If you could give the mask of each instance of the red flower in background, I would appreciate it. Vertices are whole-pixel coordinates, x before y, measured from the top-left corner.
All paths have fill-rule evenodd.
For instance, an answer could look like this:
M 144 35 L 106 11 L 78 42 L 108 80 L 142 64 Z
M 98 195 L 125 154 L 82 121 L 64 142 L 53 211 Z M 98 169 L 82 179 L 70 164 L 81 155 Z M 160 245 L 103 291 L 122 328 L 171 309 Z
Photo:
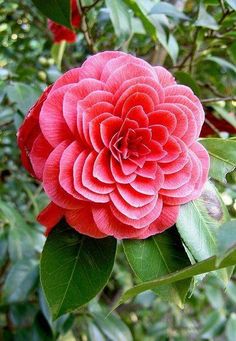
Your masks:
M 209 167 L 209 157 L 202 145 L 197 142 L 204 120 L 204 112 L 199 100 L 188 87 L 176 84 L 172 75 L 161 66 L 153 67 L 143 60 L 121 52 L 103 52 L 91 57 L 79 68 L 72 69 L 59 78 L 52 87 L 46 90 L 40 99 L 30 111 L 19 131 L 18 142 L 22 152 L 22 162 L 42 183 L 45 191 L 52 202 L 39 216 L 39 221 L 47 226 L 47 232 L 64 216 L 68 223 L 79 232 L 97 238 L 111 235 L 117 238 L 145 238 L 163 231 L 171 226 L 176 222 L 180 205 L 199 197 L 207 179 Z
M 214 128 L 220 132 L 226 132 L 233 135 L 236 134 L 236 128 L 232 126 L 232 125 L 222 118 L 218 118 L 213 115 L 210 111 L 208 111 L 206 117 L 208 121 L 209 122 L 204 122 L 201 132 L 200 136 L 202 137 L 206 137 L 210 135 L 215 135 L 216 133 L 215 129 Z M 234 116 L 233 112 L 232 115 Z
M 53 36 L 53 40 L 55 43 L 59 43 L 64 40 L 68 42 L 69 43 L 74 43 L 76 40 L 76 35 L 74 31 L 49 19 L 48 20 L 48 27 L 51 32 L 52 32 Z M 77 0 L 71 0 L 71 25 L 75 28 L 79 28 L 80 26 L 80 22 L 81 20 L 77 5 Z

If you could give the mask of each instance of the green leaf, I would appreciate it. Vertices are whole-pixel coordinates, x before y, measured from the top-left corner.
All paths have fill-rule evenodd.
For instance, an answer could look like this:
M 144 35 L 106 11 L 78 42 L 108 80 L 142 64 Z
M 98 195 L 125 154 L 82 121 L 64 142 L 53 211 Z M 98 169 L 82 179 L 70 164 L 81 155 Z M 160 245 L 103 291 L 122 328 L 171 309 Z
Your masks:
M 9 225 L 8 242 L 8 250 L 11 261 L 15 262 L 18 260 L 25 258 L 30 258 L 35 255 L 35 251 L 41 252 L 43 244 L 45 239 L 41 231 L 31 227 L 27 224 L 23 218 L 16 209 L 0 201 L 0 216 L 2 221 Z
M 64 39 L 62 42 L 53 44 L 52 48 L 51 49 L 51 55 L 55 62 L 59 70 L 61 70 L 61 65 L 62 61 L 66 46 L 66 42 Z
M 178 233 L 174 227 L 164 232 L 143 240 L 124 240 L 123 243 L 125 254 L 132 269 L 138 278 L 142 281 L 146 281 L 166 275 L 183 268 L 191 264 L 181 242 Z M 182 307 L 190 285 L 190 280 L 186 280 L 178 283 L 154 290 L 158 294 L 164 299 L 174 302 Z
M 109 9 L 110 16 L 116 35 L 123 40 L 127 40 L 130 36 L 132 32 L 131 20 L 131 16 L 129 10 L 129 9 L 123 1 L 109 0 L 105 0 L 107 8 Z
M 92 313 L 93 321 L 98 327 L 101 330 L 105 337 L 105 340 L 114 341 L 131 341 L 133 340 L 132 335 L 129 329 L 126 325 L 119 317 L 119 316 L 113 313 L 108 315 L 108 316 L 105 315 L 100 312 Z
M 236 0 L 226 0 L 226 1 L 236 12 Z
M 232 172 L 236 167 L 236 141 L 231 139 L 211 138 L 204 139 L 200 139 L 200 143 L 206 148 L 209 154 L 211 159 L 210 172 L 210 176 L 215 179 L 222 182 L 226 182 L 225 178 L 227 173 Z
M 39 0 L 32 0 L 35 6 L 46 16 L 52 20 L 60 24 L 69 28 L 71 28 L 70 13 L 71 13 L 70 6 L 70 0 L 49 0 L 45 1 Z
M 217 310 L 209 313 L 209 314 L 205 320 L 203 326 L 201 333 L 202 339 L 213 340 L 213 337 L 217 336 L 220 332 L 224 326 L 225 322 L 225 317 L 222 311 Z
M 218 241 L 219 245 L 218 249 L 218 253 L 217 253 L 219 261 L 222 259 L 227 252 L 227 250 L 229 250 L 234 246 L 236 245 L 236 220 L 231 220 L 222 225 L 220 229 L 218 231 Z
M 235 341 L 236 324 L 236 313 L 231 313 L 231 314 L 227 322 L 226 327 L 226 333 L 227 341 Z
M 229 214 L 224 204 L 212 183 L 208 182 L 206 185 L 202 194 L 198 199 L 190 202 L 181 206 L 179 216 L 176 225 L 179 232 L 185 244 L 197 262 L 215 255 L 217 250 L 217 231 L 222 224 L 229 219 Z
M 99 293 L 106 284 L 110 276 L 114 263 L 116 251 L 116 240 L 110 237 L 102 239 L 95 239 L 78 233 L 62 221 L 53 229 L 46 241 L 41 258 L 41 282 L 54 319 L 65 313 L 78 308 L 87 303 Z
M 205 9 L 204 5 L 201 4 L 199 8 L 198 18 L 194 24 L 195 26 L 200 27 L 205 27 L 213 30 L 217 30 L 219 27 L 214 17 L 207 13 L 207 12 Z
M 224 59 L 219 57 L 212 56 L 208 56 L 205 60 L 211 61 L 216 63 L 223 68 L 227 70 L 230 70 L 236 72 L 236 66 Z
M 179 83 L 190 87 L 196 95 L 196 96 L 200 97 L 200 89 L 196 82 L 195 81 L 191 76 L 190 74 L 182 71 L 178 71 L 174 73 L 177 80 Z
M 22 113 L 26 113 L 29 109 L 34 103 L 37 99 L 40 94 L 41 90 L 37 89 L 32 86 L 27 85 L 23 83 L 17 82 L 12 82 L 11 84 L 6 87 L 6 93 L 10 102 L 15 103 L 16 103 L 17 109 L 19 109 Z
M 236 129 L 236 116 L 234 115 L 231 116 L 229 113 L 229 110 L 227 110 L 221 106 L 216 104 L 215 105 L 211 103 L 208 104 L 225 120 L 230 124 Z
M 3 302 L 11 303 L 20 302 L 26 300 L 29 293 L 32 289 L 36 283 L 38 279 L 38 264 L 36 261 L 29 259 L 24 259 L 15 263 L 11 268 L 7 276 L 5 283 L 4 282 L 2 297 L 3 295 Z
M 155 42 L 156 40 L 156 29 L 154 25 L 150 19 L 149 18 L 145 10 L 141 5 L 141 2 L 139 5 L 139 2 L 134 0 L 124 0 L 128 7 L 132 9 L 134 13 L 141 21 L 146 31 Z
M 150 12 L 150 14 L 164 14 L 173 18 L 175 18 L 185 20 L 189 20 L 189 17 L 187 16 L 183 13 L 178 10 L 174 5 L 164 2 L 160 2 L 153 6 Z
M 152 290 L 157 288 L 161 286 L 168 285 L 193 277 L 200 274 L 206 273 L 227 267 L 234 266 L 236 263 L 236 247 L 233 247 L 227 255 L 217 267 L 216 264 L 217 258 L 214 256 L 205 260 L 170 274 L 151 281 L 145 282 L 141 284 L 137 285 L 130 289 L 125 292 L 121 297 L 116 307 L 121 304 L 125 302 L 135 296 L 147 290 Z
M 179 47 L 177 42 L 174 36 L 172 35 L 174 34 L 169 34 L 168 43 L 166 48 L 174 64 L 176 64 L 179 52 Z

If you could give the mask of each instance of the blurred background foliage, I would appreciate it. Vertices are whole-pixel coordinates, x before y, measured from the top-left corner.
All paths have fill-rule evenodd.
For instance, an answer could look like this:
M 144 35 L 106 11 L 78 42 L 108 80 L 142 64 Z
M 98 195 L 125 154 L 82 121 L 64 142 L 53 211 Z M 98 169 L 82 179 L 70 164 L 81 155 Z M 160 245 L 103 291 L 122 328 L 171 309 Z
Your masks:
M 112 279 L 99 298 L 77 313 L 64 315 L 53 323 L 40 286 L 38 269 L 40 253 L 45 239 L 42 227 L 36 223 L 35 218 L 39 212 L 48 202 L 38 183 L 28 176 L 21 166 L 16 141 L 16 132 L 24 116 L 46 85 L 56 80 L 61 73 L 80 64 L 89 55 L 97 51 L 119 49 L 141 57 L 153 64 L 164 65 L 175 75 L 178 81 L 191 87 L 201 99 L 205 99 L 206 125 L 210 130 L 210 134 L 223 138 L 235 133 L 236 81 L 236 0 L 205 0 L 201 1 L 183 0 L 161 2 L 157 0 L 88 0 L 81 2 L 88 8 L 82 29 L 78 31 L 76 43 L 65 46 L 64 56 L 59 55 L 58 46 L 53 45 L 46 19 L 36 8 L 30 0 L 12 1 L 0 0 L 0 208 L 0 340 L 32 341 L 56 340 L 109 341 L 204 340 L 223 340 L 234 341 L 236 337 L 236 274 L 232 278 L 226 288 L 219 280 L 208 274 L 203 282 L 195 287 L 183 310 L 161 300 L 151 292 L 144 293 L 105 318 L 121 292 L 136 282 L 120 248 Z M 236 217 L 236 174 L 230 173 L 227 184 L 216 183 L 232 217 Z

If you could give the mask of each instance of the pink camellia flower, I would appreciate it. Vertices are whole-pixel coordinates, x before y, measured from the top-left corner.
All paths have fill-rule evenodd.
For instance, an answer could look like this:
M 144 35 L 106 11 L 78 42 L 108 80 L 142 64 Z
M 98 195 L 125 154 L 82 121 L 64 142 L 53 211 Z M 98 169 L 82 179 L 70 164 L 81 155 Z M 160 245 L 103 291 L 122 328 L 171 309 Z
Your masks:
M 76 33 L 72 30 L 68 28 L 49 19 L 48 20 L 48 28 L 51 32 L 53 36 L 53 39 L 54 43 L 59 43 L 64 40 L 69 43 L 73 43 L 76 42 Z M 71 0 L 71 23 L 72 27 L 77 28 L 81 27 L 80 26 L 81 19 L 80 14 L 78 10 L 77 4 L 77 0 Z
M 176 84 L 172 75 L 161 66 L 153 67 L 143 60 L 121 52 L 103 52 L 88 58 L 81 67 L 70 70 L 58 79 L 52 87 L 48 88 L 30 111 L 18 133 L 18 142 L 22 152 L 22 160 L 25 167 L 41 181 L 45 191 L 52 202 L 41 213 L 38 218 L 41 223 L 47 226 L 47 233 L 63 216 L 69 225 L 81 233 L 98 239 L 108 235 L 119 239 L 128 238 L 146 238 L 166 230 L 176 222 L 180 205 L 199 197 L 207 179 L 209 167 L 209 157 L 205 149 L 197 141 L 204 119 L 204 112 L 199 100 L 188 87 Z

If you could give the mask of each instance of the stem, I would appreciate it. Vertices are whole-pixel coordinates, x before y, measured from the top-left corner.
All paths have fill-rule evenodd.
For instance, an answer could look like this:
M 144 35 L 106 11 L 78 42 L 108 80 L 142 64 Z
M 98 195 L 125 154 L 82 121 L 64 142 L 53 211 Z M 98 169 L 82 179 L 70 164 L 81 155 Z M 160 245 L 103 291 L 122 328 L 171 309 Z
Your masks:
M 205 99 L 201 99 L 201 102 L 204 103 L 209 103 L 223 101 L 236 101 L 236 96 L 230 96 L 226 97 L 218 97 Z
M 84 11 L 84 8 L 81 3 L 81 0 L 78 0 L 77 5 L 78 5 L 78 9 L 81 17 L 81 30 L 84 35 L 86 41 L 89 49 L 92 53 L 95 53 L 96 51 L 94 47 L 94 44 L 92 38 L 90 34 L 88 25 L 86 15 L 86 11 Z
M 96 1 L 92 4 L 87 6 L 83 6 L 82 9 L 84 13 L 86 13 L 92 8 L 96 6 L 96 4 L 101 0 L 94 0 Z
M 205 123 L 219 136 L 221 136 L 220 133 L 220 132 L 206 117 L 205 119 Z

